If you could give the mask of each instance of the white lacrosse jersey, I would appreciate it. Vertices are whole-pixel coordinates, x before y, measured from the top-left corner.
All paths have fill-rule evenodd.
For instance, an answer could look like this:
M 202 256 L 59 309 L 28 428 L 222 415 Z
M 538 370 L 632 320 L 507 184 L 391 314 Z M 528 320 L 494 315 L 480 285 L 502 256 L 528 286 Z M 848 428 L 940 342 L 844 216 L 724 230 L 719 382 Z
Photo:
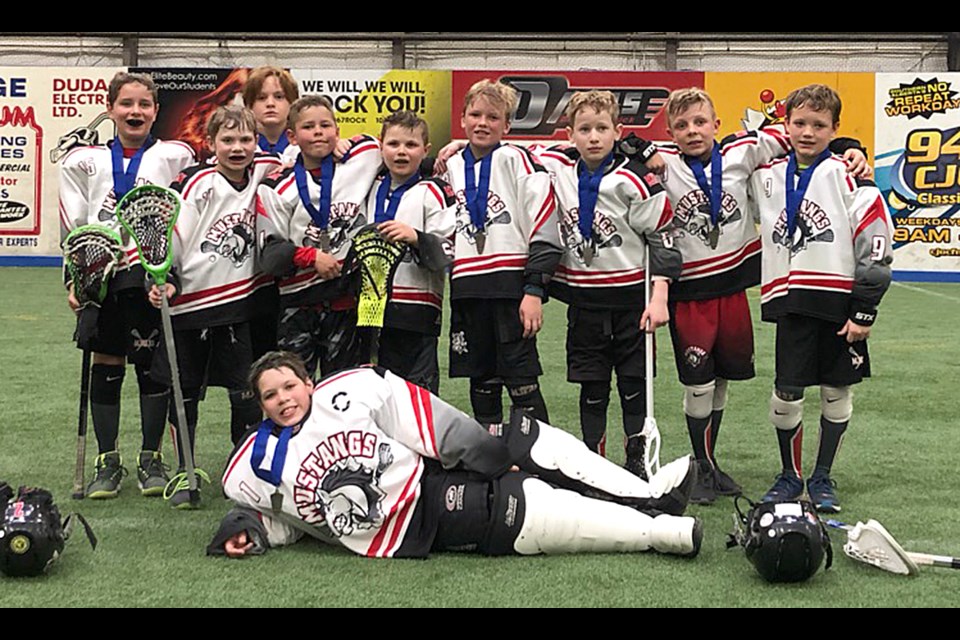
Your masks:
M 395 219 L 410 226 L 419 233 L 419 248 L 410 250 L 397 270 L 392 283 L 391 294 L 384 319 L 384 326 L 435 336 L 440 336 L 446 272 L 453 260 L 453 240 L 456 223 L 456 201 L 451 187 L 441 179 L 425 178 L 403 194 Z M 384 180 L 391 180 L 388 172 L 378 178 L 371 191 L 367 204 L 367 216 L 372 223 L 376 217 L 378 192 Z
M 872 324 L 879 304 L 890 283 L 893 253 L 891 236 L 893 225 L 881 193 L 872 182 L 858 181 L 849 175 L 846 163 L 838 156 L 833 156 L 817 168 L 798 213 L 795 233 L 791 236 L 788 229 L 786 206 L 786 179 L 797 179 L 787 175 L 788 159 L 784 158 L 763 166 L 752 176 L 752 193 L 760 212 L 763 255 L 762 309 L 764 321 L 773 321 L 787 314 L 795 314 L 839 322 L 849 319 L 863 325 Z
M 183 172 L 173 188 L 181 195 L 182 204 L 174 236 L 174 268 L 180 284 L 179 294 L 170 304 L 176 330 L 187 330 L 229 325 L 247 321 L 256 316 L 262 293 L 273 284 L 274 278 L 261 272 L 256 257 L 256 206 L 258 186 L 267 176 L 281 169 L 281 161 L 277 155 L 258 154 L 247 172 L 245 185 L 235 185 L 211 165 L 194 166 Z
M 285 308 L 308 306 L 341 298 L 348 293 L 348 278 L 342 277 L 332 281 L 323 281 L 313 268 L 300 269 L 292 262 L 296 248 L 321 248 L 321 229 L 314 222 L 301 200 L 294 169 L 288 168 L 281 173 L 270 177 L 259 188 L 259 209 L 257 221 L 258 246 L 264 270 L 280 278 L 281 306 Z M 345 162 L 336 162 L 328 234 L 331 254 L 343 264 L 349 253 L 352 239 L 369 221 L 366 211 L 366 199 L 381 167 L 380 146 L 378 140 L 365 136 L 359 139 Z M 320 202 L 321 184 L 308 173 L 308 188 L 314 207 Z
M 494 151 L 492 164 L 483 252 L 479 250 L 477 235 L 467 207 L 464 151 L 448 160 L 446 180 L 452 187 L 457 199 L 456 239 L 450 298 L 521 299 L 524 295 L 525 277 L 532 273 L 538 282 L 548 280 L 554 273 L 562 251 L 556 202 L 549 174 L 529 151 L 512 145 L 503 145 Z M 481 161 L 476 162 L 476 184 L 480 183 Z
M 359 555 L 374 558 L 427 557 L 436 533 L 439 500 L 424 501 L 425 460 L 438 460 L 447 469 L 462 467 L 491 479 L 504 474 L 511 466 L 508 448 L 462 413 L 426 391 L 386 371 L 367 368 L 343 372 L 319 383 L 313 395 L 312 411 L 299 432 L 290 439 L 278 488 L 257 474 L 254 465 L 258 433 L 250 433 L 229 459 L 221 484 L 227 497 L 238 505 L 260 512 L 271 547 L 290 545 L 306 535 L 343 546 Z M 279 436 L 276 429 L 267 441 L 258 469 L 269 472 L 273 467 Z M 280 509 L 276 511 L 277 494 L 283 497 Z
M 761 245 L 754 218 L 748 205 L 748 186 L 753 172 L 762 165 L 789 152 L 790 144 L 782 128 L 772 127 L 759 132 L 743 132 L 727 138 L 719 144 L 723 160 L 723 188 L 719 224 L 713 225 L 710 196 L 702 190 L 693 171 L 678 146 L 672 144 L 658 145 L 658 151 L 668 166 L 663 183 L 674 209 L 673 240 L 683 257 L 684 266 L 679 280 L 672 285 L 670 293 L 671 300 L 683 301 L 711 299 L 733 295 L 759 284 Z M 711 162 L 703 166 L 708 184 L 713 185 Z
M 667 231 L 673 220 L 672 208 L 659 179 L 639 162 L 616 155 L 602 178 L 594 218 L 591 243 L 585 241 L 580 229 L 579 152 L 574 147 L 554 147 L 539 156 L 554 177 L 560 213 L 560 228 L 566 250 L 550 288 L 551 294 L 562 301 L 579 307 L 601 309 L 643 309 L 645 305 L 645 268 L 648 246 L 652 248 L 652 275 L 674 279 L 679 276 L 680 254 L 663 246 L 661 233 Z M 588 260 L 589 250 L 594 253 Z
M 144 272 L 139 269 L 131 271 L 140 261 L 135 242 L 123 229 L 115 214 L 117 199 L 114 190 L 112 143 L 104 145 L 74 149 L 63 160 L 60 171 L 59 217 L 62 243 L 73 230 L 86 225 L 102 225 L 120 234 L 124 244 L 124 254 L 118 266 L 113 287 L 120 289 L 144 287 Z M 193 150 L 187 144 L 177 141 L 155 141 L 144 153 L 136 180 L 136 186 L 151 185 L 169 187 L 182 171 L 196 162 Z M 124 158 L 124 170 L 129 166 L 130 158 Z

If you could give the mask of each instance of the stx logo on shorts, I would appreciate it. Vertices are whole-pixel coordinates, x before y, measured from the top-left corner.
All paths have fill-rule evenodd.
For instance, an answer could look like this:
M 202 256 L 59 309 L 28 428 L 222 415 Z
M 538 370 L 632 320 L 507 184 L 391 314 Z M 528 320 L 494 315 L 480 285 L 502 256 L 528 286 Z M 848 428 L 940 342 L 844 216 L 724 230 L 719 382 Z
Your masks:
M 511 128 L 512 135 L 545 136 L 550 137 L 558 130 L 567 126 L 565 113 L 570 100 L 577 91 L 594 89 L 609 90 L 617 97 L 621 111 L 620 122 L 626 126 L 639 127 L 648 127 L 663 110 L 670 92 L 664 87 L 617 87 L 606 89 L 602 87 L 570 87 L 567 79 L 559 76 L 517 76 L 501 78 L 503 82 L 511 85 L 520 93 L 520 106 Z

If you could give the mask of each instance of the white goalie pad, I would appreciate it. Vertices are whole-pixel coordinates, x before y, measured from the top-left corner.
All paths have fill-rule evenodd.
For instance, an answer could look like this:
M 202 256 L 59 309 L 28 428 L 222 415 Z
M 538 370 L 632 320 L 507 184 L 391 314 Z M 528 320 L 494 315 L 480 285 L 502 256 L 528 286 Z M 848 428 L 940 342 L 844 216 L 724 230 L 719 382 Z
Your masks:
M 845 554 L 852 559 L 898 575 L 915 576 L 919 574 L 919 568 L 916 563 L 886 529 L 881 524 L 874 520 L 870 520 L 867 524 L 859 523 L 848 531 L 848 540 L 844 548 Z

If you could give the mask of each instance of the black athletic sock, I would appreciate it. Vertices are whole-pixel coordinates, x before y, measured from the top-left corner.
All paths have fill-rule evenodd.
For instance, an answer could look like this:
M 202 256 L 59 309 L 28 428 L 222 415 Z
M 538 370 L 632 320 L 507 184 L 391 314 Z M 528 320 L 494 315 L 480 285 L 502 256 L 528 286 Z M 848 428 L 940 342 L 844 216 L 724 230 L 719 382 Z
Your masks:
M 120 425 L 120 406 L 123 382 L 126 370 L 125 366 L 99 365 L 93 365 L 91 372 L 90 394 L 91 402 L 91 413 L 100 455 L 117 451 Z
M 260 424 L 263 420 L 263 415 L 259 405 L 252 393 L 248 391 L 231 391 L 229 395 L 231 407 L 231 437 L 234 445 L 238 444 L 249 430 Z
M 475 419 L 483 425 L 503 424 L 503 404 L 502 399 L 503 385 L 499 383 L 476 381 L 472 379 L 470 392 L 471 402 Z
M 610 395 L 611 387 L 609 382 L 594 382 L 583 384 L 581 388 L 580 401 L 580 416 L 583 441 L 591 451 L 605 456 L 607 414 L 610 402 Z
M 166 429 L 171 395 L 170 388 L 154 381 L 145 370 L 137 367 L 136 371 L 139 385 L 142 435 L 142 451 L 160 452 L 163 436 Z
M 708 443 L 708 455 L 711 461 L 717 466 L 716 455 L 715 453 L 719 435 L 724 415 L 724 410 L 713 411 L 710 429 L 710 437 Z
M 706 461 L 712 457 L 711 455 L 713 447 L 710 445 L 711 433 L 711 418 L 698 419 L 687 415 L 686 420 L 694 455 L 697 461 Z
M 645 380 L 641 378 L 619 378 L 618 383 L 618 389 L 622 409 L 624 433 L 628 439 L 634 436 L 640 435 L 643 431 L 646 418 L 646 387 Z
M 508 393 L 514 406 L 522 409 L 532 417 L 541 422 L 549 424 L 549 417 L 546 405 L 540 387 L 538 383 L 508 387 Z
M 802 478 L 802 455 L 803 425 L 801 424 L 791 431 L 777 430 L 780 451 L 783 469 L 784 474 L 792 474 Z
M 199 411 L 199 400 L 195 397 L 184 399 L 184 410 L 186 415 L 187 425 L 187 429 L 191 450 L 194 455 L 194 460 L 196 460 L 196 451 L 195 447 L 196 437 L 196 433 Z M 170 421 L 177 429 L 177 449 L 179 469 L 182 471 L 185 467 L 183 455 L 183 450 L 180 442 L 183 430 L 180 426 L 174 401 L 170 401 Z
M 819 450 L 816 466 L 816 473 L 823 475 L 830 475 L 845 434 L 850 423 L 833 423 L 822 417 Z

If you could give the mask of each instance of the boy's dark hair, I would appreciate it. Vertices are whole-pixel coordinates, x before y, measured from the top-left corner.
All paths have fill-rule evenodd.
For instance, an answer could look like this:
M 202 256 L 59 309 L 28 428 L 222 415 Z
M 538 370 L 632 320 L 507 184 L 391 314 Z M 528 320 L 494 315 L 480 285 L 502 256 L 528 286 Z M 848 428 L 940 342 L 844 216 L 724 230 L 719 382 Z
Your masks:
M 248 386 L 258 401 L 260 400 L 259 379 L 268 371 L 286 368 L 294 373 L 300 380 L 309 380 L 310 376 L 302 359 L 295 354 L 288 352 L 272 352 L 263 356 L 252 365 L 248 377 Z
M 122 72 L 118 72 L 112 79 L 108 88 L 108 106 L 114 105 L 119 96 L 121 89 L 126 85 L 135 83 L 144 85 L 151 93 L 155 103 L 159 104 L 158 88 L 152 77 L 147 74 Z
M 288 128 L 292 131 L 296 129 L 296 125 L 299 121 L 302 112 L 310 108 L 321 107 L 326 108 L 336 119 L 336 113 L 332 101 L 325 96 L 310 95 L 299 99 L 291 105 L 288 121 Z
M 427 122 L 415 113 L 411 111 L 401 111 L 392 114 L 384 119 L 381 134 L 381 139 L 385 138 L 389 129 L 395 127 L 401 127 L 409 130 L 415 132 L 419 130 L 422 134 L 424 145 L 429 144 L 429 126 Z
M 789 120 L 795 110 L 804 107 L 817 111 L 826 111 L 831 113 L 834 125 L 839 124 L 842 110 L 842 101 L 838 93 L 830 87 L 820 84 L 813 84 L 793 91 L 788 97 L 786 103 L 786 113 Z
M 270 66 L 263 66 L 255 69 L 251 72 L 242 93 L 243 101 L 247 108 L 252 108 L 259 96 L 267 79 L 271 77 L 276 77 L 288 101 L 292 103 L 299 99 L 299 89 L 296 81 L 288 70 Z
M 218 133 L 224 128 L 228 129 L 245 130 L 255 133 L 257 130 L 257 124 L 256 119 L 252 111 L 244 107 L 237 105 L 229 105 L 220 107 L 212 114 L 207 123 L 207 135 L 211 140 L 215 140 Z

